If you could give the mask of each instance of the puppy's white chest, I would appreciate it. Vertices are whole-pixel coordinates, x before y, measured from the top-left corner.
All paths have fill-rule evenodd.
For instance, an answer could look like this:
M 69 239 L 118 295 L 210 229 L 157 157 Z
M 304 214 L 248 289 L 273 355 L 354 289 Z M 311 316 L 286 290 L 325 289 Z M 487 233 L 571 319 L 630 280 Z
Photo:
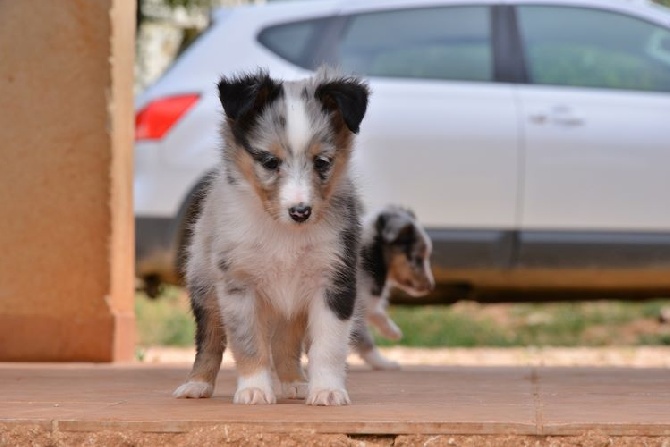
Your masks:
M 246 265 L 241 266 L 253 280 L 256 291 L 265 298 L 279 311 L 286 316 L 290 316 L 303 309 L 318 294 L 323 292 L 332 261 L 325 246 L 298 240 L 281 240 L 267 241 L 261 246 L 257 245 L 247 260 Z

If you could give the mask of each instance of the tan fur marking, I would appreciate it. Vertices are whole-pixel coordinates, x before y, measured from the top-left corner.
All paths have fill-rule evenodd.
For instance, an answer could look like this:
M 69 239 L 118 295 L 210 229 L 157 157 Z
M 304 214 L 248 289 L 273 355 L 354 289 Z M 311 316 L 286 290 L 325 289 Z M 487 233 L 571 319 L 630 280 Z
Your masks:
M 321 143 L 317 142 L 313 142 L 315 143 L 310 144 L 308 148 L 306 153 L 309 160 L 313 160 L 314 158 L 322 153 L 323 149 Z
M 245 150 L 240 148 L 237 151 L 235 155 L 235 162 L 239 170 L 245 178 L 248 183 L 252 186 L 264 209 L 271 215 L 276 218 L 278 214 L 273 196 L 272 191 L 266 190 L 260 182 L 256 175 L 254 166 L 255 162 L 251 156 Z
M 268 146 L 267 149 L 268 151 L 277 157 L 282 160 L 286 159 L 288 155 L 287 151 L 283 145 L 278 142 L 274 142 Z
M 346 170 L 348 165 L 350 156 L 349 149 L 339 149 L 333 162 L 332 171 L 330 174 L 330 178 L 327 184 L 323 188 L 324 199 L 328 200 L 333 192 L 335 185 L 337 185 L 342 177 L 346 174 Z
M 393 279 L 397 282 L 401 284 L 406 283 L 412 280 L 413 273 L 411 268 L 408 264 L 406 256 L 402 253 L 394 253 L 391 258 L 389 265 L 388 276 Z
M 413 268 L 404 253 L 397 252 L 392 255 L 389 265 L 388 277 L 394 280 L 399 284 L 412 288 L 419 292 L 424 291 L 430 291 L 432 287 L 431 283 L 424 273 L 423 268 Z
M 195 361 L 191 372 L 189 375 L 189 381 L 200 381 L 209 383 L 213 386 L 220 367 L 223 353 L 226 346 L 226 337 L 223 328 L 220 311 L 216 298 L 216 294 L 212 291 L 206 297 L 203 305 L 205 309 L 204 321 L 200 322 L 204 325 L 204 339 L 199 351 L 196 354 Z
M 346 146 L 338 146 L 338 150 L 335 152 L 331 169 L 326 181 L 322 180 L 317 172 L 314 170 L 313 179 L 313 187 L 315 191 L 319 191 L 319 197 L 326 202 L 330 197 L 334 188 L 339 182 L 342 176 L 346 173 L 346 169 L 349 161 L 351 151 L 349 145 Z M 313 160 L 314 158 L 322 153 L 322 149 L 321 144 L 317 142 L 310 145 L 307 153 L 309 160 Z
M 272 346 L 274 365 L 278 376 L 281 382 L 302 382 L 306 381 L 301 365 L 302 344 L 305 335 L 307 318 L 305 314 L 301 314 L 290 321 L 283 319 L 278 324 L 275 331 L 272 342 Z
M 351 149 L 353 138 L 353 134 L 349 130 L 344 123 L 341 119 L 342 123 L 339 127 L 336 127 L 337 131 L 335 135 L 334 143 L 339 150 L 345 150 L 350 151 Z

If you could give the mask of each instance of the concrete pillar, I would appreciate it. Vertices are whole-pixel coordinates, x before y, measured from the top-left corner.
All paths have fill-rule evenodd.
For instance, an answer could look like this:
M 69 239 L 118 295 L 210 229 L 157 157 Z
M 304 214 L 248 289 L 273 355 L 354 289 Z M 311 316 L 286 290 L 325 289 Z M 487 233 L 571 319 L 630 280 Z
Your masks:
M 0 0 L 0 361 L 131 361 L 134 354 L 134 291 L 132 189 L 133 78 L 135 2 L 130 0 Z

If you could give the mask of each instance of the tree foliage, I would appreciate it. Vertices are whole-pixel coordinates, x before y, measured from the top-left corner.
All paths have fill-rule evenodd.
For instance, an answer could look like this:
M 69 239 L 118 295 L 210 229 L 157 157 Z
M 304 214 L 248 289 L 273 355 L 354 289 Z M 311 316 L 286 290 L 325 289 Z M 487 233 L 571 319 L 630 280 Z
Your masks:
M 201 7 L 206 7 L 211 6 L 212 2 L 211 0 L 160 0 L 162 3 L 171 8 L 182 7 L 188 8 Z M 145 5 L 148 3 L 147 0 L 136 0 L 137 4 L 136 13 L 136 25 L 137 29 L 141 25 L 145 18 Z

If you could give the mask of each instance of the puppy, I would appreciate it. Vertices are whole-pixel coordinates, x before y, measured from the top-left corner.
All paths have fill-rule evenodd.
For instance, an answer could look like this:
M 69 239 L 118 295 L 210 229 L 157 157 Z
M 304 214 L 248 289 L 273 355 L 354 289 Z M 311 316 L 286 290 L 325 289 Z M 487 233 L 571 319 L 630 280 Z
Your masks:
M 305 398 L 309 405 L 342 405 L 351 403 L 345 386 L 346 361 L 356 299 L 360 226 L 357 190 L 349 171 L 354 139 L 366 110 L 369 92 L 367 85 L 356 77 L 343 77 L 323 68 L 311 79 L 288 83 L 273 79 L 265 72 L 222 78 L 217 87 L 225 118 L 221 129 L 224 143 L 222 161 L 202 204 L 202 209 L 194 227 L 186 269 L 186 281 L 196 322 L 196 358 L 188 380 L 173 393 L 177 397 L 211 397 L 225 347 L 229 346 L 236 363 L 238 377 L 235 404 L 271 404 L 276 402 L 271 372 L 276 370 L 285 398 Z M 299 364 L 303 341 L 309 344 L 308 383 Z
M 399 340 L 403 333 L 387 313 L 391 289 L 395 286 L 413 296 L 422 296 L 433 290 L 435 284 L 431 270 L 430 259 L 432 248 L 431 240 L 417 220 L 412 211 L 395 205 L 389 205 L 384 208 L 367 216 L 364 223 L 359 272 L 360 279 L 359 298 L 364 317 L 356 319 L 352 342 L 354 349 L 364 361 L 375 369 L 399 369 L 398 363 L 384 358 L 374 344 L 367 323 L 375 326 L 384 337 L 394 340 Z

